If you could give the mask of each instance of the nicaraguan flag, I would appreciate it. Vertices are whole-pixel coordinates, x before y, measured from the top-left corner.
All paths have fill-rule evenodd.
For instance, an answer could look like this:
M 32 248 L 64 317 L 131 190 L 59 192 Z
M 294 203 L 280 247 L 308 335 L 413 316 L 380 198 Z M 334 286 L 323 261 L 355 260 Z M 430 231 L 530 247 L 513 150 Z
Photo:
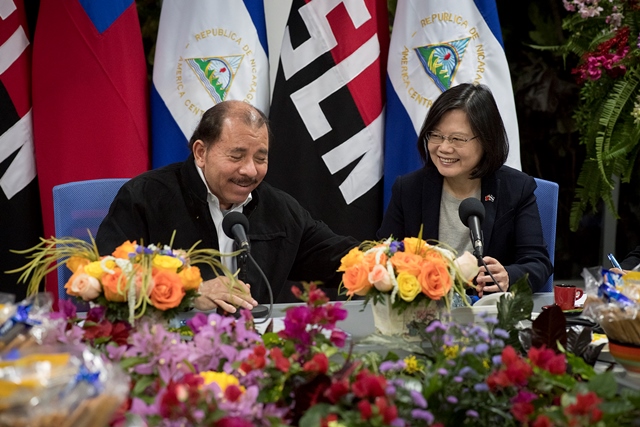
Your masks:
M 35 161 L 32 118 L 31 81 L 31 60 L 32 52 L 24 5 L 22 0 L 0 2 L 0 267 L 0 292 L 15 294 L 17 302 L 26 297 L 26 284 L 17 284 L 20 274 L 4 274 L 4 271 L 11 270 L 24 266 L 28 260 L 23 255 L 11 252 L 11 250 L 23 250 L 38 244 L 42 231 L 42 221 Z
M 188 141 L 205 111 L 219 102 L 232 99 L 246 101 L 268 114 L 270 91 L 267 40 L 263 0 L 229 1 L 225 0 L 163 0 L 155 55 L 151 96 L 152 126 L 152 164 L 154 168 L 185 159 L 189 154 Z
M 509 157 L 506 164 L 521 170 L 518 126 L 510 75 L 502 40 L 495 0 L 398 0 L 391 40 L 387 68 L 387 107 L 385 145 L 384 205 L 387 206 L 395 177 L 423 167 L 416 146 L 417 136 L 429 109 L 433 102 L 444 90 L 461 83 L 475 82 L 487 85 L 493 93 L 502 116 L 510 143 Z

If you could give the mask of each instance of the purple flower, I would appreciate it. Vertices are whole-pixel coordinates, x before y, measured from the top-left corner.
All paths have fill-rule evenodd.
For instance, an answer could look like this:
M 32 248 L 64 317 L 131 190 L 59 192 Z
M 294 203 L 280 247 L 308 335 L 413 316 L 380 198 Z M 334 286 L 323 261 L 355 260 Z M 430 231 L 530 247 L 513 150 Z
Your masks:
M 389 246 L 389 250 L 392 255 L 396 252 L 404 252 L 405 248 L 404 247 L 404 242 L 402 241 L 392 241 Z
M 466 411 L 467 418 L 468 417 L 474 418 L 478 418 L 479 417 L 479 413 L 477 411 L 470 409 Z
M 449 403 L 453 404 L 457 404 L 458 402 L 458 398 L 452 395 L 448 396 L 447 395 L 446 399 Z
M 459 376 L 455 376 L 453 379 L 453 381 L 457 383 L 461 383 L 463 380 L 463 378 Z
M 495 365 L 500 365 L 502 364 L 501 355 L 496 355 L 492 357 L 492 364 Z
M 393 361 L 385 361 L 381 363 L 379 368 L 380 372 L 384 373 L 385 372 L 404 369 L 406 367 L 406 363 L 402 360 L 399 360 L 395 362 Z
M 509 333 L 505 330 L 501 328 L 496 328 L 493 330 L 493 334 L 497 337 L 505 339 L 508 339 L 509 337 Z
M 436 331 L 437 330 L 441 330 L 446 332 L 446 328 L 440 321 L 436 320 L 433 320 L 427 327 L 425 331 L 428 333 L 432 333 Z
M 429 425 L 433 424 L 434 418 L 433 414 L 430 411 L 421 409 L 415 409 L 410 412 L 412 413 L 411 414 L 412 418 L 419 419 L 426 421 L 426 424 Z
M 489 347 L 488 345 L 484 343 L 481 343 L 477 345 L 476 344 L 475 351 L 478 354 L 482 353 L 486 353 L 489 349 Z
M 448 375 L 448 371 L 447 370 L 443 368 L 439 368 L 437 371 L 440 375 L 444 375 L 442 376 Z
M 474 385 L 474 390 L 478 392 L 484 392 L 489 390 L 489 388 L 487 384 L 485 383 L 479 383 Z
M 410 395 L 415 405 L 419 407 L 420 408 L 425 409 L 429 406 L 424 396 L 419 392 L 415 390 L 410 390 Z
M 464 376 L 468 374 L 472 374 L 472 375 L 476 373 L 471 367 L 466 366 L 462 368 L 461 368 L 459 372 L 460 377 L 461 376 Z
M 207 324 L 207 316 L 203 313 L 197 313 L 191 318 L 186 322 L 187 326 L 195 333 L 197 333 L 201 330 L 203 326 Z
M 58 312 L 54 312 L 50 314 L 50 319 L 59 319 L 61 318 L 66 320 L 73 319 L 77 317 L 77 313 L 75 304 L 70 300 L 58 300 L 58 308 L 59 306 Z

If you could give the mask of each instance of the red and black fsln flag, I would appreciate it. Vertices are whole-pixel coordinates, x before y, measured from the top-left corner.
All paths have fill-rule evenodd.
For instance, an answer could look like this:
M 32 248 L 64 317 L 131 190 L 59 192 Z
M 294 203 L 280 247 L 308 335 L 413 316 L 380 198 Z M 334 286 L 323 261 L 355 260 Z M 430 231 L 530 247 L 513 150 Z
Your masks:
M 18 274 L 6 274 L 5 272 L 25 265 L 28 260 L 22 255 L 12 253 L 10 249 L 27 249 L 37 244 L 42 233 L 42 222 L 34 153 L 31 101 L 31 46 L 29 39 L 24 5 L 22 0 L 0 1 L 0 292 L 16 294 L 16 300 L 24 299 L 26 292 L 26 286 L 17 284 Z
M 268 182 L 294 196 L 315 218 L 328 224 L 336 233 L 353 236 L 359 240 L 374 239 L 382 218 L 382 191 L 384 116 L 384 80 L 389 39 L 387 6 L 385 0 L 363 0 L 349 3 L 339 2 L 294 0 L 285 31 L 270 113 L 274 139 L 270 147 Z

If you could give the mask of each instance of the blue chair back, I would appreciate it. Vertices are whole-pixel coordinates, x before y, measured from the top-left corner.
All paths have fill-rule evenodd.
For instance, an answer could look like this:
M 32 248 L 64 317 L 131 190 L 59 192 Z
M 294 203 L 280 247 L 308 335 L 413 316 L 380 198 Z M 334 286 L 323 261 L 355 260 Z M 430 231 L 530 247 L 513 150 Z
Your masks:
M 128 178 L 113 178 L 109 179 L 99 179 L 74 182 L 53 186 L 53 198 L 55 231 L 56 237 L 75 237 L 90 242 L 89 233 L 95 238 L 99 226 L 106 215 L 115 196 L 123 184 L 129 180 Z M 69 299 L 64 287 L 71 275 L 70 270 L 63 266 L 58 268 L 58 299 Z
M 537 184 L 537 188 L 534 193 L 536 195 L 537 203 L 541 221 L 543 236 L 546 242 L 549 255 L 552 265 L 554 264 L 558 203 L 559 193 L 559 186 L 557 183 L 537 178 L 534 178 Z M 551 292 L 553 289 L 553 273 L 540 291 L 545 292 Z

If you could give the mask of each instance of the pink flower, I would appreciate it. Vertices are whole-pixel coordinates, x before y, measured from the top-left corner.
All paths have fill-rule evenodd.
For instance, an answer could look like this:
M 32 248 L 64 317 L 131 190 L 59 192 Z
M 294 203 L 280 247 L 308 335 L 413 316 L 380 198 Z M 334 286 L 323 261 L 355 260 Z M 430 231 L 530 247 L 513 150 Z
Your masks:
M 368 278 L 369 282 L 372 283 L 375 288 L 382 292 L 387 292 L 392 289 L 392 285 L 390 277 L 388 272 L 386 268 L 382 265 L 376 264 L 369 273 Z
M 69 295 L 80 297 L 85 301 L 89 301 L 98 297 L 102 291 L 102 287 L 97 278 L 91 276 L 84 272 L 83 268 L 80 267 L 71 277 L 65 287 Z

